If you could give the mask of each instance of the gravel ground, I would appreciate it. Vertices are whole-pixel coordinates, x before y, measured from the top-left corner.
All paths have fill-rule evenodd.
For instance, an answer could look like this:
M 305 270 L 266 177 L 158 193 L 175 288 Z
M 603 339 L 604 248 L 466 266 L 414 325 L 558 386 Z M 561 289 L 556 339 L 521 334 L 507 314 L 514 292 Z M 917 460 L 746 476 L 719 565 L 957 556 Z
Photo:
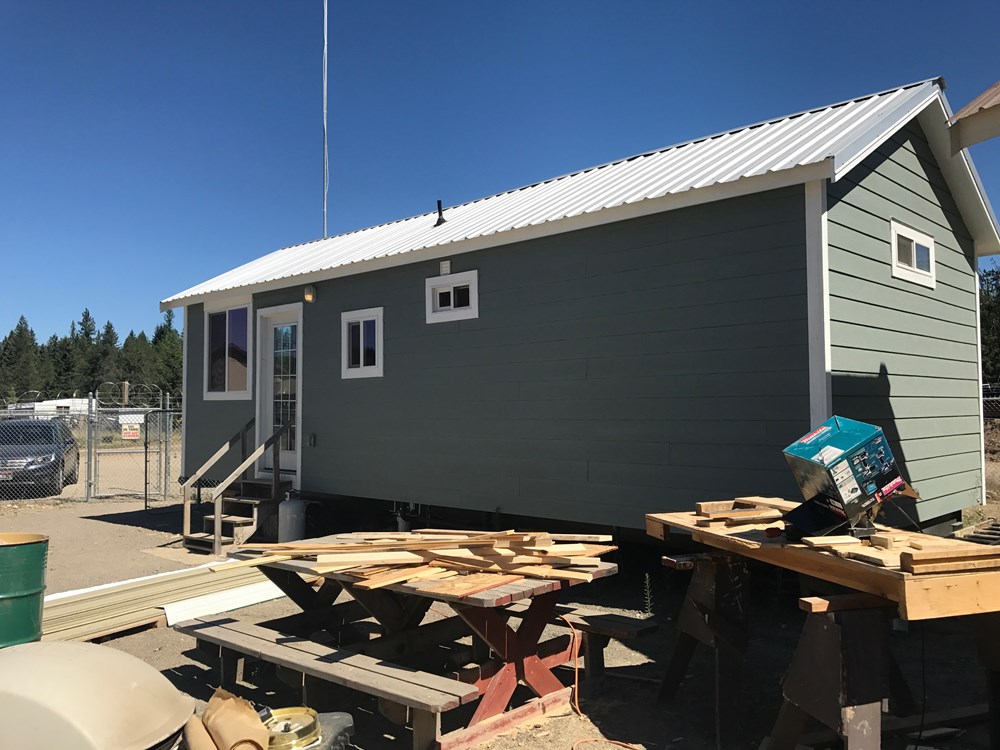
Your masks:
M 541 750 L 569 750 L 578 739 L 606 739 L 647 748 L 715 748 L 716 713 L 713 658 L 709 650 L 699 647 L 678 696 L 667 705 L 656 702 L 657 683 L 676 637 L 673 619 L 679 610 L 690 575 L 661 569 L 658 556 L 664 551 L 650 546 L 624 549 L 619 555 L 620 575 L 567 591 L 567 600 L 606 611 L 634 614 L 648 606 L 660 630 L 627 646 L 613 642 L 606 653 L 610 676 L 597 686 L 581 691 L 582 718 L 571 713 L 549 717 L 496 738 L 486 747 L 501 750 L 529 747 Z M 62 591 L 201 564 L 211 559 L 178 549 L 180 513 L 145 513 L 140 502 L 129 500 L 90 503 L 49 500 L 0 502 L 0 531 L 38 532 L 50 536 L 48 591 Z M 727 747 L 752 750 L 768 732 L 780 703 L 780 676 L 791 658 L 804 618 L 796 603 L 799 592 L 796 576 L 765 566 L 752 568 L 748 604 L 751 608 L 751 646 L 746 659 L 738 705 L 721 708 L 720 721 L 739 727 L 740 738 Z M 961 619 L 917 624 L 892 635 L 891 645 L 918 700 L 925 674 L 928 711 L 939 711 L 985 701 L 985 681 L 975 659 L 969 622 Z M 165 674 L 179 689 L 204 702 L 214 691 L 217 678 L 189 637 L 166 628 L 144 630 L 105 641 L 106 645 L 136 655 Z M 369 698 L 355 695 L 340 708 L 352 712 L 357 726 L 356 747 L 366 750 L 410 750 L 409 732 L 384 721 Z M 251 674 L 244 691 L 249 698 L 274 707 L 299 704 L 298 693 L 262 672 Z M 921 744 L 945 750 L 985 750 L 989 745 L 985 724 L 965 726 L 960 737 Z M 242 610 L 235 614 L 262 620 L 293 613 L 297 609 L 288 600 L 277 600 Z M 913 740 L 889 739 L 882 745 L 889 750 L 900 750 Z M 594 742 L 583 747 L 605 749 L 608 742 Z M 562 671 L 564 682 L 571 685 L 573 674 Z M 450 713 L 445 716 L 445 725 L 460 718 Z M 442 616 L 447 610 L 434 609 L 428 617 Z

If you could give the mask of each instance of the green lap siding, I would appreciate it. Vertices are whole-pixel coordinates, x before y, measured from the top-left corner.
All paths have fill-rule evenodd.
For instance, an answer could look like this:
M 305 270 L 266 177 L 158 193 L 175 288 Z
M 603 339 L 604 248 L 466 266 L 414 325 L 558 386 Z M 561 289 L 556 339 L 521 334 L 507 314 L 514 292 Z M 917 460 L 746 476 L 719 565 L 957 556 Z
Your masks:
M 425 323 L 424 280 L 439 273 L 437 260 L 316 283 L 318 301 L 304 306 L 302 490 L 306 491 L 640 528 L 646 513 L 690 508 L 695 501 L 745 494 L 792 494 L 796 491 L 780 450 L 809 428 L 804 189 L 793 187 L 452 257 L 452 272 L 479 270 L 479 318 L 431 325 Z M 341 380 L 340 312 L 373 307 L 384 307 L 384 377 Z M 256 309 L 297 298 L 294 289 L 281 298 L 257 295 Z
M 930 520 L 980 501 L 982 489 L 976 293 L 977 278 L 973 243 L 920 127 L 913 123 L 892 137 L 846 177 L 828 188 L 829 276 L 834 413 L 881 425 L 889 436 L 904 473 L 924 499 L 916 507 L 921 520 Z M 891 276 L 890 218 L 932 236 L 935 242 L 936 288 L 932 289 Z

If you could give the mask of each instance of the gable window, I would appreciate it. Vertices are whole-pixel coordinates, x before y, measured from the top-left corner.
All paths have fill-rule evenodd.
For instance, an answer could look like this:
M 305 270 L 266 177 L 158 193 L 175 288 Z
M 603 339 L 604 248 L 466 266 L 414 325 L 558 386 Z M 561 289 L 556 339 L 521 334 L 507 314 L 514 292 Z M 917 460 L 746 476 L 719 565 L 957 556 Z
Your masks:
M 427 324 L 449 321 L 478 318 L 478 270 L 434 277 L 426 279 L 426 320 Z
M 892 265 L 892 276 L 931 288 L 935 288 L 935 248 L 933 238 L 894 220 L 891 223 Z
M 206 365 L 205 380 L 205 399 L 243 399 L 250 398 L 249 340 L 250 336 L 248 306 L 247 305 L 205 312 Z
M 383 307 L 342 313 L 342 378 L 382 377 L 383 373 Z

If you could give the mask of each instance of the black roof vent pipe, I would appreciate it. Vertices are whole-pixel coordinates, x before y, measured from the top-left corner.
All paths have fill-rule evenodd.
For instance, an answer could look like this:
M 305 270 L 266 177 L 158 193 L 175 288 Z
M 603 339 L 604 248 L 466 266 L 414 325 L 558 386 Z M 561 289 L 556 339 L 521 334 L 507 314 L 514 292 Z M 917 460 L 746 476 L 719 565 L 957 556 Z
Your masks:
M 437 200 L 437 208 L 438 216 L 436 222 L 434 226 L 436 227 L 441 225 L 447 221 L 443 216 L 443 209 L 441 200 Z

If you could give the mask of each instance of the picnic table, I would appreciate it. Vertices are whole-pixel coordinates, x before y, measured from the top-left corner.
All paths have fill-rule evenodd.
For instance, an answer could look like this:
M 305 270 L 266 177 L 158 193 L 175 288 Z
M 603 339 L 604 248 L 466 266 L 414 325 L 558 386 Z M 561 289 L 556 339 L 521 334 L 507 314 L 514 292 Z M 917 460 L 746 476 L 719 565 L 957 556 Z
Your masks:
M 572 694 L 552 672 L 557 666 L 574 663 L 582 651 L 584 633 L 595 637 L 585 663 L 602 666 L 601 650 L 609 637 L 635 634 L 656 626 L 637 627 L 629 618 L 574 610 L 558 604 L 561 592 L 568 587 L 617 573 L 617 564 L 602 561 L 578 571 L 590 574 L 576 579 L 541 579 L 526 577 L 470 593 L 469 575 L 438 581 L 403 582 L 369 590 L 357 586 L 364 579 L 348 570 L 324 573 L 320 587 L 311 582 L 310 563 L 295 559 L 265 563 L 258 568 L 303 611 L 285 622 L 279 631 L 225 618 L 204 618 L 176 626 L 180 630 L 221 648 L 223 674 L 231 679 L 239 673 L 235 661 L 247 655 L 297 670 L 307 677 L 343 685 L 377 696 L 381 713 L 393 720 L 412 723 L 414 750 L 434 747 L 453 750 L 474 745 L 493 734 L 567 704 Z M 471 634 L 475 666 L 460 668 L 445 675 L 415 670 L 395 662 Z M 479 700 L 466 726 L 442 735 L 441 713 Z M 339 632 L 343 640 L 337 645 L 318 643 L 303 635 L 294 635 L 295 619 L 307 623 L 305 631 Z M 374 617 L 382 633 L 376 638 L 351 640 L 352 624 Z M 507 710 L 519 682 L 529 687 L 536 697 L 519 707 Z M 454 613 L 449 617 L 421 624 L 433 603 L 443 603 Z M 548 624 L 564 622 L 570 620 L 570 632 L 543 641 L 543 631 Z M 334 535 L 307 541 L 333 545 L 342 540 Z M 516 630 L 509 623 L 516 619 L 521 621 Z

